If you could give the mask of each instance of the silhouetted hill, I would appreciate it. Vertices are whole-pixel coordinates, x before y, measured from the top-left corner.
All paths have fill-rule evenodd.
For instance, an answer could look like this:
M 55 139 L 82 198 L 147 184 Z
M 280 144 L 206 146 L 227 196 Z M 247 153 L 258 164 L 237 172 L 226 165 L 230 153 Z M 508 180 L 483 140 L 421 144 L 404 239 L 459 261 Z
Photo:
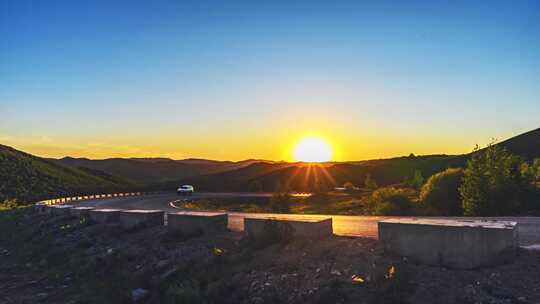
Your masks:
M 320 189 L 326 189 L 341 185 L 349 181 L 356 185 L 362 186 L 368 173 L 381 186 L 401 183 L 407 178 L 412 177 L 417 169 L 426 178 L 447 168 L 456 167 L 464 167 L 470 154 L 464 155 L 438 155 L 399 157 L 395 158 L 349 162 L 332 162 L 311 166 L 300 163 L 275 163 L 257 164 L 226 172 L 182 179 L 174 182 L 159 185 L 158 187 L 172 189 L 177 185 L 185 183 L 195 185 L 199 190 L 214 191 L 274 191 L 278 185 L 286 185 L 290 188 L 297 191 L 314 191 Z M 540 128 L 514 137 L 497 144 L 505 147 L 512 153 L 529 160 L 540 157 Z
M 99 160 L 93 160 L 86 158 L 78 158 L 66 157 L 55 161 L 63 165 L 74 167 L 84 167 L 102 171 L 117 176 L 142 183 L 150 183 L 163 182 L 197 176 L 228 171 L 247 166 L 259 161 L 253 160 L 249 160 L 237 162 L 208 160 L 199 159 L 174 160 L 167 158 L 114 158 Z
M 379 185 L 385 185 L 401 183 L 408 177 L 412 177 L 417 169 L 426 177 L 450 167 L 463 167 L 466 161 L 466 156 L 433 155 L 433 156 L 402 157 L 389 159 L 374 160 L 350 163 L 331 163 L 310 165 L 302 163 L 258 163 L 242 168 L 225 172 L 183 179 L 173 182 L 165 183 L 155 186 L 161 189 L 172 189 L 181 184 L 192 184 L 202 191 L 274 191 L 278 185 L 285 185 L 296 191 L 314 191 L 320 189 L 327 189 L 342 185 L 349 181 L 357 185 L 363 186 L 365 177 L 368 173 L 376 180 Z
M 61 165 L 53 161 L 28 154 L 7 146 L 0 145 L 0 201 L 14 198 L 26 202 L 68 194 L 72 194 L 93 193 L 97 191 L 114 191 L 132 188 L 137 185 L 124 179 L 113 176 L 104 172 L 86 168 L 74 168 Z
M 161 190 L 168 190 L 175 189 L 181 184 L 192 184 L 197 185 L 197 190 L 220 191 L 249 191 L 249 182 L 262 174 L 268 173 L 273 171 L 292 166 L 290 163 L 280 163 L 258 162 L 243 167 L 218 173 L 191 177 L 190 178 L 162 183 L 158 183 L 150 186 L 152 189 Z
M 517 155 L 521 156 L 527 160 L 532 160 L 540 157 L 540 128 L 527 132 L 511 138 L 498 144 L 504 147 L 510 152 Z

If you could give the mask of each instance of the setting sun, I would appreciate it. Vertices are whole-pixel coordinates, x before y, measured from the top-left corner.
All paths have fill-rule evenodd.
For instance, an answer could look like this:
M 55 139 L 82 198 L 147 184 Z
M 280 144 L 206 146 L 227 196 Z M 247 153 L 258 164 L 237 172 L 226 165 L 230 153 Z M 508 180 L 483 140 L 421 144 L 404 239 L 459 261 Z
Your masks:
M 308 137 L 303 139 L 295 145 L 293 153 L 294 158 L 296 161 L 309 162 L 321 162 L 330 161 L 332 158 L 332 149 L 329 143 L 323 139 L 316 137 Z

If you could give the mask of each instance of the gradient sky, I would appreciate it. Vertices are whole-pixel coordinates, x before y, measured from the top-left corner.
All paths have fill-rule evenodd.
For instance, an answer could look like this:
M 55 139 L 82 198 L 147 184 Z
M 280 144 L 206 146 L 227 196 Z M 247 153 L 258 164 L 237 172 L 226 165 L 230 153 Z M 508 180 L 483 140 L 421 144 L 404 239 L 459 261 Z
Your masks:
M 291 146 L 306 135 L 323 136 L 335 147 L 335 160 L 355 160 L 417 154 L 470 152 L 475 144 L 485 145 L 493 138 L 501 140 L 540 126 L 540 1 L 231 1 L 28 1 L 0 0 L 0 142 L 37 155 L 54 157 L 83 156 L 90 158 L 160 156 L 178 158 L 195 157 L 236 160 L 250 158 L 291 160 Z

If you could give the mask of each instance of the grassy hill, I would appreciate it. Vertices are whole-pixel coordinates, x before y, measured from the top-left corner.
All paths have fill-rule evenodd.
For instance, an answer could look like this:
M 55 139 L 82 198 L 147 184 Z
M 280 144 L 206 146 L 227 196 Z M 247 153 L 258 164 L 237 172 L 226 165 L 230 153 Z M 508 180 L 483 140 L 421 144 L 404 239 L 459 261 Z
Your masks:
M 498 144 L 504 147 L 513 154 L 518 155 L 529 161 L 534 159 L 540 157 L 540 128 L 527 132 L 511 138 Z
M 74 168 L 61 165 L 53 161 L 38 157 L 25 153 L 4 145 L 0 145 L 0 202 L 6 199 L 16 199 L 23 202 L 30 202 L 51 197 L 71 194 L 92 193 L 98 191 L 117 191 L 136 187 L 137 185 L 122 178 L 115 177 L 109 174 L 88 168 Z

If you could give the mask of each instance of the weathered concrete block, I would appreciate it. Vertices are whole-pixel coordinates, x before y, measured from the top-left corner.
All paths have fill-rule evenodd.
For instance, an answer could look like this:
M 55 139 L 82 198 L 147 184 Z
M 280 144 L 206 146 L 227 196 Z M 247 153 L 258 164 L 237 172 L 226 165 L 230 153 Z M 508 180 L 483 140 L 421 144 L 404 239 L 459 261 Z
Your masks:
M 244 218 L 244 229 L 248 237 L 255 238 L 262 237 L 274 231 L 277 231 L 288 234 L 293 237 L 301 237 L 318 238 L 333 236 L 332 218 L 326 218 L 322 219 L 318 218 L 304 218 L 299 220 L 295 219 L 295 220 L 284 218 Z
M 189 234 L 196 232 L 223 231 L 227 230 L 228 220 L 228 216 L 226 213 L 206 212 L 179 212 L 175 213 L 167 213 L 167 225 L 169 231 L 178 232 Z
M 119 209 L 92 209 L 94 210 L 90 210 L 90 219 L 95 222 L 100 223 L 115 223 L 119 222 L 119 218 L 121 210 Z
M 89 218 L 90 216 L 90 211 L 96 208 L 92 207 L 75 207 L 71 209 L 71 214 L 74 216 L 79 217 L 83 218 L 81 217 Z
M 514 258 L 518 244 L 518 229 L 517 222 L 448 220 L 438 219 L 391 219 L 378 222 L 379 239 L 384 242 L 385 249 L 390 252 L 415 259 L 420 262 L 431 265 L 438 265 L 452 268 L 469 269 L 510 261 Z
M 120 223 L 122 228 L 127 229 L 132 229 L 137 228 L 157 226 L 164 225 L 164 211 L 158 210 L 122 210 L 120 213 Z

